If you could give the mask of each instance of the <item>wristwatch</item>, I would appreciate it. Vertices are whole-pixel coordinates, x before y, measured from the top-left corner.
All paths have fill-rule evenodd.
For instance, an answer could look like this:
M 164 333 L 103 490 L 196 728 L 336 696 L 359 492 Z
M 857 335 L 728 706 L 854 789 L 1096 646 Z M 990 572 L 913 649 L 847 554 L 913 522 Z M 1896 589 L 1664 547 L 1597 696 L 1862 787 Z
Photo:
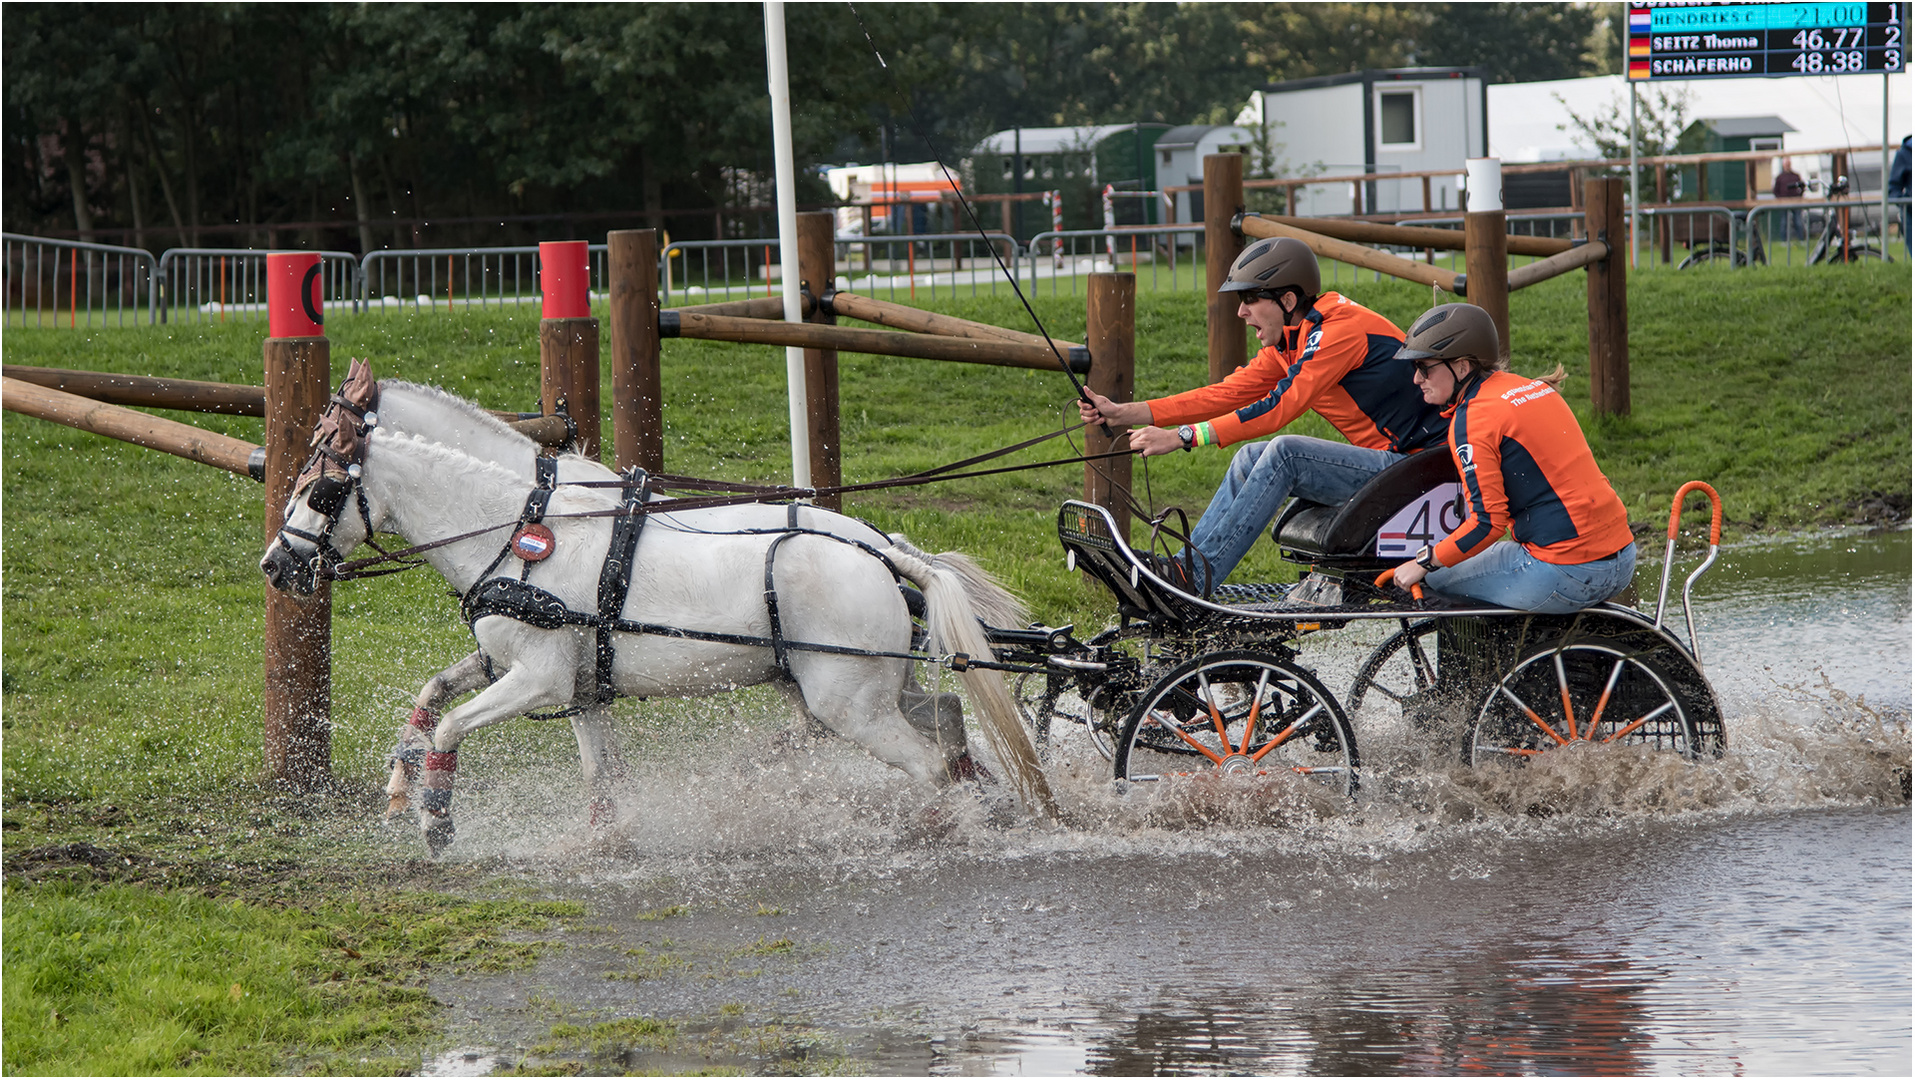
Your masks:
M 1182 450 L 1191 451 L 1194 447 L 1196 433 L 1194 427 L 1190 425 L 1181 425 L 1175 431 L 1182 444 Z
M 1441 568 L 1441 564 L 1436 561 L 1432 547 L 1424 544 L 1416 553 L 1414 557 L 1414 562 L 1428 570 L 1432 571 Z

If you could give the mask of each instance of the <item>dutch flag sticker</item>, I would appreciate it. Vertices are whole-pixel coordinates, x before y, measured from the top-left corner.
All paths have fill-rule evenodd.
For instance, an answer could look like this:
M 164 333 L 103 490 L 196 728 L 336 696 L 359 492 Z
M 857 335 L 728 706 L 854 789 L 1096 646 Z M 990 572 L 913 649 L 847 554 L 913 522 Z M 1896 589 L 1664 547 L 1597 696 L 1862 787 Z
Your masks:
M 551 531 L 541 524 L 528 524 L 513 536 L 511 543 L 511 550 L 515 556 L 526 562 L 534 562 L 542 560 L 550 556 L 555 548 L 555 539 Z

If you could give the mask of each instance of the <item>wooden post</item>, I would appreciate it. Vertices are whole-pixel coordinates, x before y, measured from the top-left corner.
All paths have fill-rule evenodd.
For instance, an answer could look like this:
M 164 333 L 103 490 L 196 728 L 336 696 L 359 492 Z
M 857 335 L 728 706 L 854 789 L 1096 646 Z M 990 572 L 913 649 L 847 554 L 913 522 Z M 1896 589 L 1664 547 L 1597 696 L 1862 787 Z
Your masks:
M 651 472 L 663 472 L 662 389 L 658 288 L 658 234 L 655 229 L 611 231 L 608 236 L 610 342 L 615 467 L 620 470 L 636 466 Z
M 330 343 L 323 334 L 318 254 L 304 252 L 268 255 L 269 336 L 263 344 L 265 411 L 264 539 L 270 544 L 284 525 L 284 509 L 309 452 L 310 435 L 330 400 Z M 313 594 L 303 598 L 265 586 L 264 653 L 264 756 L 267 774 L 304 792 L 324 788 L 330 780 L 330 584 L 321 581 Z
M 1237 154 L 1212 154 L 1204 156 L 1204 187 L 1206 274 L 1207 335 L 1210 382 L 1215 383 L 1246 363 L 1245 324 L 1238 316 L 1235 296 L 1218 292 L 1244 244 L 1231 226 L 1232 218 L 1244 208 L 1243 157 Z
M 1587 267 L 1587 296 L 1589 320 L 1590 393 L 1597 414 L 1629 415 L 1630 391 L 1626 278 L 1627 260 L 1618 254 L 1626 223 L 1624 182 L 1619 178 L 1585 180 L 1586 229 L 1591 238 L 1608 239 L 1612 255 Z
M 1087 342 L 1094 363 L 1085 383 L 1089 389 L 1122 403 L 1132 401 L 1135 389 L 1135 275 L 1131 273 L 1093 273 L 1089 279 L 1086 314 Z M 1132 458 L 1119 456 L 1085 463 L 1084 500 L 1108 508 L 1117 524 L 1120 538 L 1128 544 L 1131 524 L 1128 509 L 1117 493 L 1130 489 Z M 1083 428 L 1087 457 L 1108 452 L 1124 433 L 1113 428 L 1118 438 L 1106 437 L 1098 425 Z M 1232 155 L 1214 155 L 1210 157 L 1236 157 Z
M 836 349 L 805 349 L 804 354 L 806 400 L 812 486 L 821 488 L 839 486 L 842 482 L 838 360 Z M 819 300 L 835 289 L 834 215 L 829 210 L 797 214 L 797 241 L 801 284 L 813 300 L 807 322 L 835 325 L 836 319 Z M 842 510 L 842 496 L 830 495 L 816 499 L 817 505 L 836 511 Z
M 1667 266 L 1672 260 L 1672 232 L 1667 216 L 1659 215 L 1654 218 L 1655 241 L 1659 249 L 1661 262 Z M 1667 177 L 1666 170 L 1661 164 L 1655 165 L 1656 199 L 1659 207 L 1667 202 Z
M 540 243 L 540 279 L 543 302 L 539 336 L 542 408 L 548 415 L 565 409 L 579 432 L 579 453 L 596 459 L 600 452 L 600 365 L 598 320 L 589 314 L 589 271 L 586 241 L 560 241 Z
M 1468 159 L 1469 212 L 1465 214 L 1464 240 L 1467 281 L 1467 299 L 1490 313 L 1498 331 L 1501 360 L 1506 362 L 1510 355 L 1510 339 L 1507 255 L 1508 242 L 1506 216 L 1502 200 L 1500 161 L 1492 158 Z

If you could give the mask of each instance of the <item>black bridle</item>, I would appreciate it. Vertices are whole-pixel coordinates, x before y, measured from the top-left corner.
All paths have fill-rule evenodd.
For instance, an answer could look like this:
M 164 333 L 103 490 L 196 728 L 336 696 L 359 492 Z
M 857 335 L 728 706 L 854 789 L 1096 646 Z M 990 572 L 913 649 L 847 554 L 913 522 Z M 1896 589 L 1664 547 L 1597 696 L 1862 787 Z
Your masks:
M 374 383 L 369 400 L 363 405 L 344 396 L 344 382 L 314 429 L 312 454 L 302 468 L 292 498 L 322 516 L 326 524 L 318 533 L 283 524 L 274 543 L 296 559 L 304 559 L 286 539 L 289 535 L 314 545 L 314 555 L 304 560 L 304 570 L 317 581 L 379 576 L 408 569 L 419 561 L 406 561 L 378 546 L 362 479 L 364 453 L 377 423 L 378 388 Z M 353 500 L 365 530 L 365 543 L 396 566 L 375 570 L 359 571 L 342 569 L 347 560 L 334 543 L 333 537 L 348 499 Z M 354 435 L 347 454 L 334 449 L 328 433 L 349 424 Z

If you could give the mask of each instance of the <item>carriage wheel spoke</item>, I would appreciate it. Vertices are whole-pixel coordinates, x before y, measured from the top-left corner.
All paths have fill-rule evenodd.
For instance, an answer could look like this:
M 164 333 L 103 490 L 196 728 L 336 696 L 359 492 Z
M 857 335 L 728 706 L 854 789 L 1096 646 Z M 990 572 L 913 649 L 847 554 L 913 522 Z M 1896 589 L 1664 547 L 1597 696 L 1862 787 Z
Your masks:
M 1230 747 L 1230 741 L 1227 734 L 1225 722 L 1216 705 L 1212 688 L 1206 675 L 1199 673 L 1199 698 L 1207 708 L 1221 744 L 1227 751 Z
M 1242 740 L 1237 752 L 1241 754 L 1247 754 L 1258 722 L 1263 696 L 1268 687 L 1269 669 L 1264 669 L 1260 674 L 1256 690 L 1253 696 L 1250 710 L 1246 719 Z
M 1606 743 L 1626 736 L 1647 722 L 1669 711 L 1675 707 L 1675 702 L 1671 700 L 1626 725 L 1602 740 Z
M 1216 764 L 1222 765 L 1223 757 L 1191 736 L 1174 720 L 1167 721 L 1158 711 L 1152 710 L 1151 717 L 1153 721 L 1173 734 Z
M 1588 737 L 1594 739 L 1599 723 L 1621 674 L 1626 661 L 1619 658 L 1614 665 L 1588 723 Z
M 1265 755 L 1304 729 L 1323 709 L 1323 703 L 1319 701 L 1301 717 L 1275 736 L 1250 756 L 1253 762 L 1260 762 Z
M 1562 701 L 1563 713 L 1570 741 L 1577 741 L 1580 737 L 1578 731 L 1568 678 L 1565 670 L 1561 651 L 1557 651 L 1553 659 Z
M 1535 711 L 1508 689 L 1507 685 L 1499 685 L 1497 690 L 1505 697 L 1514 704 L 1539 728 L 1559 745 L 1567 745 L 1569 740 L 1565 738 L 1540 717 Z

